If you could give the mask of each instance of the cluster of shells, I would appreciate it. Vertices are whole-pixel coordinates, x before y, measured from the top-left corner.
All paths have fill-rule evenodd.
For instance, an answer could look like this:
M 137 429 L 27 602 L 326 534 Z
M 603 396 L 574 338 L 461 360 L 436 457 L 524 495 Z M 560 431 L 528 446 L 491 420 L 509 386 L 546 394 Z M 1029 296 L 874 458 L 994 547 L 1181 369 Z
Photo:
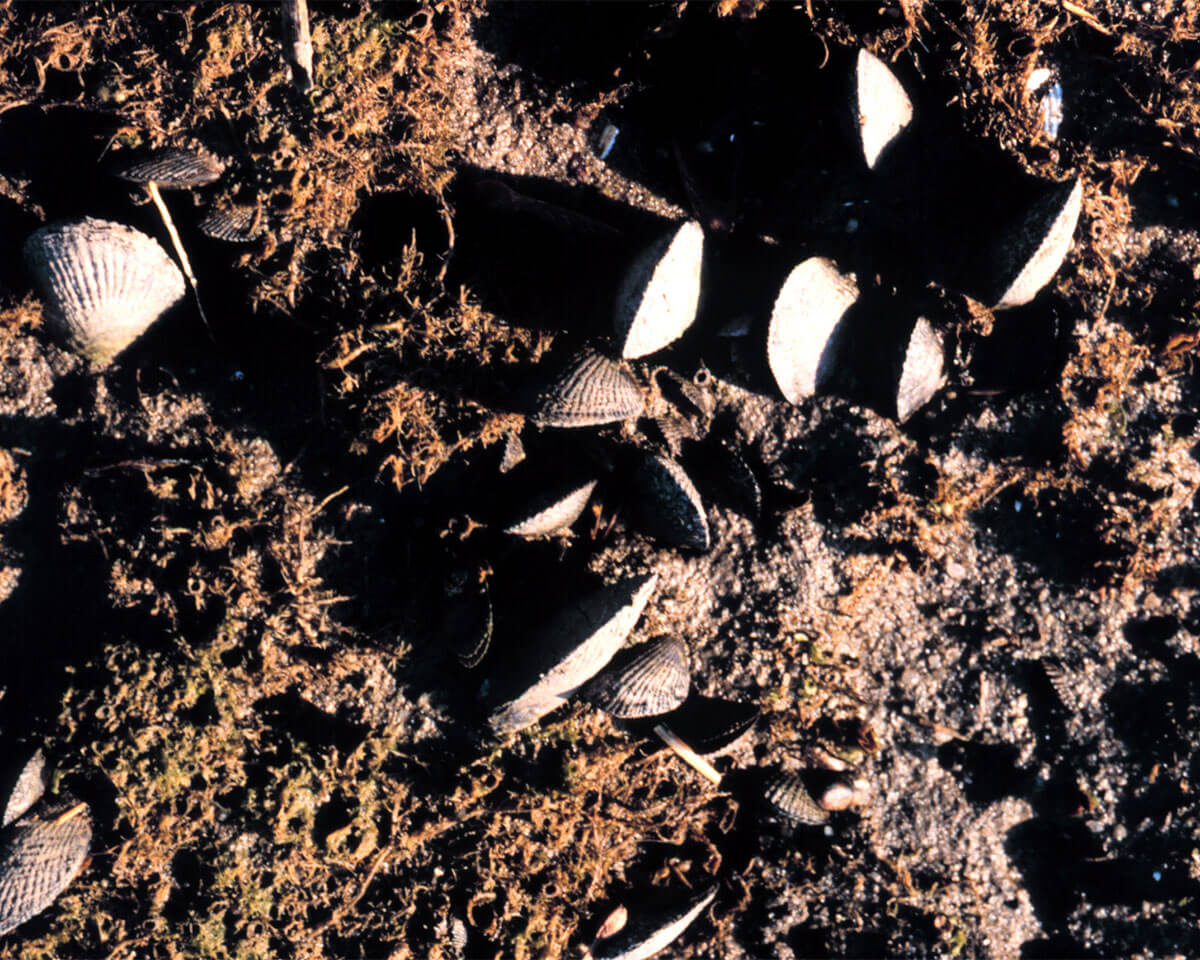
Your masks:
M 699 222 L 662 224 L 653 242 L 629 253 L 612 312 L 610 332 L 538 375 L 517 406 L 536 430 L 510 436 L 501 470 L 514 476 L 530 472 L 524 447 L 598 427 L 611 447 L 605 468 L 624 474 L 636 508 L 630 520 L 646 536 L 678 550 L 707 551 L 712 543 L 704 499 L 688 463 L 703 463 L 703 474 L 734 507 L 756 519 L 762 501 L 755 470 L 734 442 L 711 434 L 715 375 L 706 368 L 676 370 L 647 361 L 691 332 L 706 291 L 709 239 Z M 831 812 L 862 802 L 866 785 L 836 766 L 797 773 L 777 769 L 745 770 L 722 777 L 705 758 L 747 734 L 758 718 L 754 705 L 699 696 L 692 689 L 689 650 L 673 636 L 621 650 L 655 593 L 658 576 L 651 571 L 594 589 L 553 613 L 519 656 L 498 667 L 489 660 L 493 618 L 486 586 L 456 585 L 463 664 L 470 669 L 489 661 L 479 692 L 491 736 L 509 739 L 576 697 L 637 729 L 651 729 L 700 774 L 748 798 L 767 823 L 824 826 Z M 861 326 L 881 323 L 861 294 L 855 277 L 819 254 L 788 266 L 761 298 L 716 332 L 731 348 L 729 377 L 793 405 L 819 393 L 843 392 L 902 422 L 929 401 L 944 381 L 944 341 L 932 321 L 917 310 L 896 309 L 864 349 Z M 105 367 L 183 296 L 194 280 L 158 190 L 199 186 L 221 177 L 223 165 L 203 152 L 170 149 L 127 167 L 121 176 L 145 189 L 164 217 L 179 264 L 152 238 L 123 224 L 86 218 L 45 226 L 27 240 L 24 254 L 51 334 L 97 369 Z M 39 753 L 18 776 L 5 809 L 0 842 L 0 934 L 47 907 L 83 866 L 92 834 L 86 808 L 42 805 L 42 761 Z M 1027 303 L 1054 276 L 1070 245 L 1081 203 L 1081 184 L 1051 184 L 978 259 L 988 268 L 963 273 L 963 291 L 995 310 Z M 883 179 L 898 152 L 920 150 L 911 99 L 890 68 L 864 50 L 857 58 L 851 115 L 865 167 Z M 714 885 L 666 911 L 621 908 L 603 924 L 589 952 L 597 958 L 644 958 L 665 947 L 708 907 L 719 889 Z M 588 464 L 542 488 L 517 483 L 525 495 L 508 504 L 496 526 L 515 537 L 548 537 L 567 531 L 584 512 L 599 479 Z M 199 226 L 212 237 L 231 242 L 250 241 L 262 227 L 254 209 L 212 211 Z M 541 218 L 547 211 L 500 188 L 502 201 Z M 957 277 L 932 278 L 952 286 Z

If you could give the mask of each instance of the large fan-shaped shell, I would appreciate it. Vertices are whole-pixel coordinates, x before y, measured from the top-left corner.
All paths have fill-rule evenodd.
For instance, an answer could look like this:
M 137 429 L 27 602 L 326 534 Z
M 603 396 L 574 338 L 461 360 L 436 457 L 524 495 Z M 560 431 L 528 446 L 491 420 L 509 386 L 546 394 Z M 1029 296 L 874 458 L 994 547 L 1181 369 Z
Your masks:
M 1027 303 L 1053 278 L 1070 248 L 1082 203 L 1082 182 L 1077 179 L 1071 187 L 1054 190 L 1033 208 L 1007 243 L 1008 258 L 1011 264 L 1009 276 L 1015 276 L 994 303 L 994 309 L 1005 309 Z
M 908 343 L 898 386 L 896 404 L 898 421 L 903 422 L 930 399 L 941 386 L 944 360 L 942 339 L 924 317 L 918 317 Z
M 809 825 L 819 825 L 828 821 L 829 815 L 813 798 L 797 775 L 784 772 L 776 772 L 767 776 L 763 786 L 763 797 L 768 811 L 794 823 Z
M 43 794 L 45 787 L 45 759 L 42 751 L 39 747 L 25 764 L 17 777 L 5 805 L 2 818 L 0 818 L 0 826 L 6 826 L 20 818 Z
M 622 345 L 622 357 L 632 359 L 656 352 L 681 337 L 694 321 L 699 301 L 703 252 L 703 230 L 698 222 L 687 221 L 671 234 L 657 242 L 635 260 L 623 283 L 616 300 L 615 327 L 618 342 Z
M 659 455 L 646 455 L 638 468 L 635 484 L 641 524 L 651 536 L 672 545 L 699 550 L 708 550 L 711 544 L 711 536 L 703 504 L 696 488 L 681 466 L 671 458 Z
M 714 899 L 717 892 L 717 885 L 712 885 L 674 908 L 663 910 L 634 910 L 624 926 L 612 936 L 593 943 L 591 950 L 594 960 L 646 960 L 667 947 L 685 931 Z
M 858 53 L 855 78 L 855 102 L 856 120 L 863 154 L 868 168 L 873 169 L 883 151 L 913 119 L 913 105 L 902 85 L 890 68 L 874 55 L 864 49 Z
M 566 530 L 576 521 L 583 511 L 598 481 L 592 480 L 581 485 L 573 486 L 565 492 L 561 488 L 542 495 L 526 503 L 519 512 L 519 516 L 503 529 L 505 533 L 526 537 L 538 537 L 554 535 Z
M 768 331 L 767 353 L 770 370 L 783 396 L 794 404 L 816 392 L 827 380 L 831 369 L 837 329 L 846 311 L 858 300 L 858 290 L 851 277 L 842 275 L 831 261 L 822 257 L 813 257 L 801 263 L 791 271 L 774 304 Z
M 145 184 L 152 182 L 163 188 L 187 188 L 205 185 L 213 182 L 221 176 L 225 165 L 218 159 L 205 151 L 182 148 L 165 148 L 142 160 L 134 163 L 122 170 L 118 176 L 132 183 Z
M 164 312 L 184 296 L 183 274 L 155 240 L 129 226 L 97 219 L 87 218 L 41 228 L 24 243 L 24 258 L 46 307 L 45 316 L 48 326 L 72 348 L 97 366 L 104 366 L 146 330 Z
M 606 665 L 634 627 L 656 586 L 657 574 L 630 578 L 594 592 L 563 609 L 533 640 L 527 660 L 518 671 L 513 685 L 517 693 L 492 713 L 489 721 L 494 733 L 503 736 L 524 729 L 563 703 Z
M 686 645 L 675 637 L 663 637 L 644 645 L 621 652 L 608 667 L 589 684 L 584 694 L 585 698 L 595 706 L 616 717 L 626 719 L 660 715 L 672 711 L 686 700 L 690 687 L 690 671 Z
M 55 819 L 22 821 L 7 829 L 0 852 L 0 936 L 45 910 L 76 876 L 88 855 L 93 830 L 85 809 L 75 809 Z
M 636 383 L 618 364 L 591 349 L 585 349 L 575 356 L 562 372 L 538 394 L 531 419 L 542 426 L 561 427 L 580 427 L 600 425 L 641 416 L 644 410 L 644 401 Z

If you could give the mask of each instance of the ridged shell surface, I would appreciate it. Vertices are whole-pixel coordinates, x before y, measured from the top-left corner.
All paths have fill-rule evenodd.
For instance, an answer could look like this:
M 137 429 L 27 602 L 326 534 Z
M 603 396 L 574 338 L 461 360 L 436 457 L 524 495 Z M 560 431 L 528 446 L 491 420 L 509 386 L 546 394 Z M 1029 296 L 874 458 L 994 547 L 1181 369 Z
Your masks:
M 622 357 L 628 359 L 641 357 L 660 350 L 681 337 L 694 322 L 699 302 L 703 253 L 703 231 L 699 223 L 689 220 L 671 234 L 657 242 L 635 260 L 627 275 L 617 296 L 614 323 L 618 342 L 622 345 Z
M 589 684 L 584 695 L 589 702 L 613 716 L 624 719 L 661 715 L 674 710 L 686 700 L 690 687 L 690 670 L 686 645 L 675 637 L 664 637 L 638 647 L 620 653 L 609 666 Z
M 123 179 L 133 183 L 144 184 L 152 182 L 163 188 L 187 188 L 209 184 L 218 179 L 224 171 L 224 164 L 207 152 L 182 148 L 166 148 L 143 160 L 126 167 L 119 175 Z
M 594 479 L 564 493 L 560 492 L 537 498 L 522 511 L 523 516 L 504 529 L 506 533 L 530 538 L 554 535 L 568 529 L 582 513 L 597 483 Z
M 90 218 L 40 228 L 24 244 L 25 261 L 46 307 L 45 318 L 52 331 L 96 366 L 104 366 L 146 330 L 164 312 L 185 295 L 184 281 L 180 270 L 154 239 L 126 225 Z
M 244 244 L 253 242 L 263 231 L 263 219 L 258 211 L 252 207 L 239 206 L 230 208 L 221 208 L 210 211 L 198 224 L 200 231 L 209 237 L 229 243 Z
M 609 662 L 634 627 L 657 584 L 657 574 L 651 574 L 630 578 L 594 592 L 562 610 L 534 639 L 518 694 L 494 711 L 488 722 L 499 737 L 514 733 L 532 724 L 562 704 Z
M 1032 209 L 1008 244 L 1015 255 L 1026 257 L 1015 262 L 1016 275 L 994 304 L 993 309 L 1004 309 L 1028 303 L 1054 277 L 1071 246 L 1082 203 L 1082 182 L 1077 179 L 1069 191 L 1056 190 Z
M 941 386 L 944 361 L 942 341 L 937 333 L 923 316 L 915 322 L 902 367 L 897 393 L 897 419 L 902 423 L 928 402 Z
M 639 501 L 638 508 L 642 525 L 649 535 L 668 544 L 698 550 L 708 550 L 711 544 L 711 536 L 703 503 L 694 485 L 682 467 L 671 458 L 660 455 L 647 455 L 639 466 L 635 480 Z
M 636 383 L 618 364 L 590 348 L 579 353 L 553 381 L 539 393 L 532 416 L 533 421 L 543 426 L 573 428 L 600 425 L 641 416 L 644 410 L 644 401 Z
M 791 271 L 774 304 L 768 331 L 767 352 L 770 370 L 782 394 L 789 402 L 796 403 L 816 392 L 827 379 L 838 325 L 846 311 L 858 300 L 858 289 L 850 277 L 842 275 L 831 260 L 821 257 L 814 257 L 804 261 Z
M 864 49 L 859 52 L 856 65 L 855 100 L 856 121 L 863 153 L 868 168 L 873 169 L 883 151 L 911 121 L 913 116 L 912 102 L 892 70 L 878 58 Z
M 43 794 L 45 787 L 45 759 L 40 747 L 26 763 L 17 777 L 12 790 L 6 802 L 0 826 L 6 826 L 20 818 Z
M 92 834 L 90 821 L 85 810 L 56 819 L 22 821 L 6 830 L 0 855 L 0 935 L 5 934 L 45 910 L 72 881 L 88 856 Z
M 820 825 L 828 820 L 828 812 L 820 807 L 807 790 L 798 776 L 789 773 L 777 772 L 768 776 L 763 787 L 763 798 L 769 810 L 795 823 L 809 825 Z
M 594 960 L 646 960 L 667 947 L 687 929 L 715 898 L 718 888 L 713 885 L 673 909 L 651 912 L 644 910 L 634 912 L 624 927 L 611 937 L 596 941 L 590 949 Z

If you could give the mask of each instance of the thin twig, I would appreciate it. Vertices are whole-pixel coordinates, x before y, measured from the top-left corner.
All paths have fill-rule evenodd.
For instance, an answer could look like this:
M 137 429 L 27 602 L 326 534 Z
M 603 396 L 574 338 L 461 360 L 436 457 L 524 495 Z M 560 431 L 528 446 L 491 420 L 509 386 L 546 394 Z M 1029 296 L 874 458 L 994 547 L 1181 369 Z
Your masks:
M 722 776 L 712 765 L 697 753 L 664 724 L 659 724 L 654 727 L 654 731 L 677 755 L 699 773 L 715 785 L 721 782 Z
M 196 279 L 176 228 L 156 184 L 152 180 L 144 185 L 160 215 L 180 262 L 181 266 L 191 288 L 198 312 L 211 339 L 215 339 L 200 300 L 198 292 L 198 287 Z

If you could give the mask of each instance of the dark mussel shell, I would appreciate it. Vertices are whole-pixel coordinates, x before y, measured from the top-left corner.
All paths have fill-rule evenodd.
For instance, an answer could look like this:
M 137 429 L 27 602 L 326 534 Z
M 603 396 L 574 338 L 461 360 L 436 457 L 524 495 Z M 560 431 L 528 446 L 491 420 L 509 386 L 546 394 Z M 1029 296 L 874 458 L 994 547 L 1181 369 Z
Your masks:
M 642 458 L 635 472 L 634 487 L 639 525 L 651 536 L 670 545 L 703 551 L 711 547 L 711 536 L 703 503 L 698 492 L 682 466 L 667 456 L 646 454 Z
M 643 907 L 631 910 L 629 918 L 623 927 L 611 936 L 594 942 L 590 950 L 594 960 L 646 960 L 667 947 L 691 925 L 715 898 L 718 887 L 714 884 L 672 908 L 655 910 Z
M 639 718 L 664 714 L 674 710 L 686 700 L 690 687 L 690 667 L 686 645 L 679 639 L 667 636 L 620 652 L 608 666 L 588 684 L 582 696 L 600 709 L 619 719 Z

